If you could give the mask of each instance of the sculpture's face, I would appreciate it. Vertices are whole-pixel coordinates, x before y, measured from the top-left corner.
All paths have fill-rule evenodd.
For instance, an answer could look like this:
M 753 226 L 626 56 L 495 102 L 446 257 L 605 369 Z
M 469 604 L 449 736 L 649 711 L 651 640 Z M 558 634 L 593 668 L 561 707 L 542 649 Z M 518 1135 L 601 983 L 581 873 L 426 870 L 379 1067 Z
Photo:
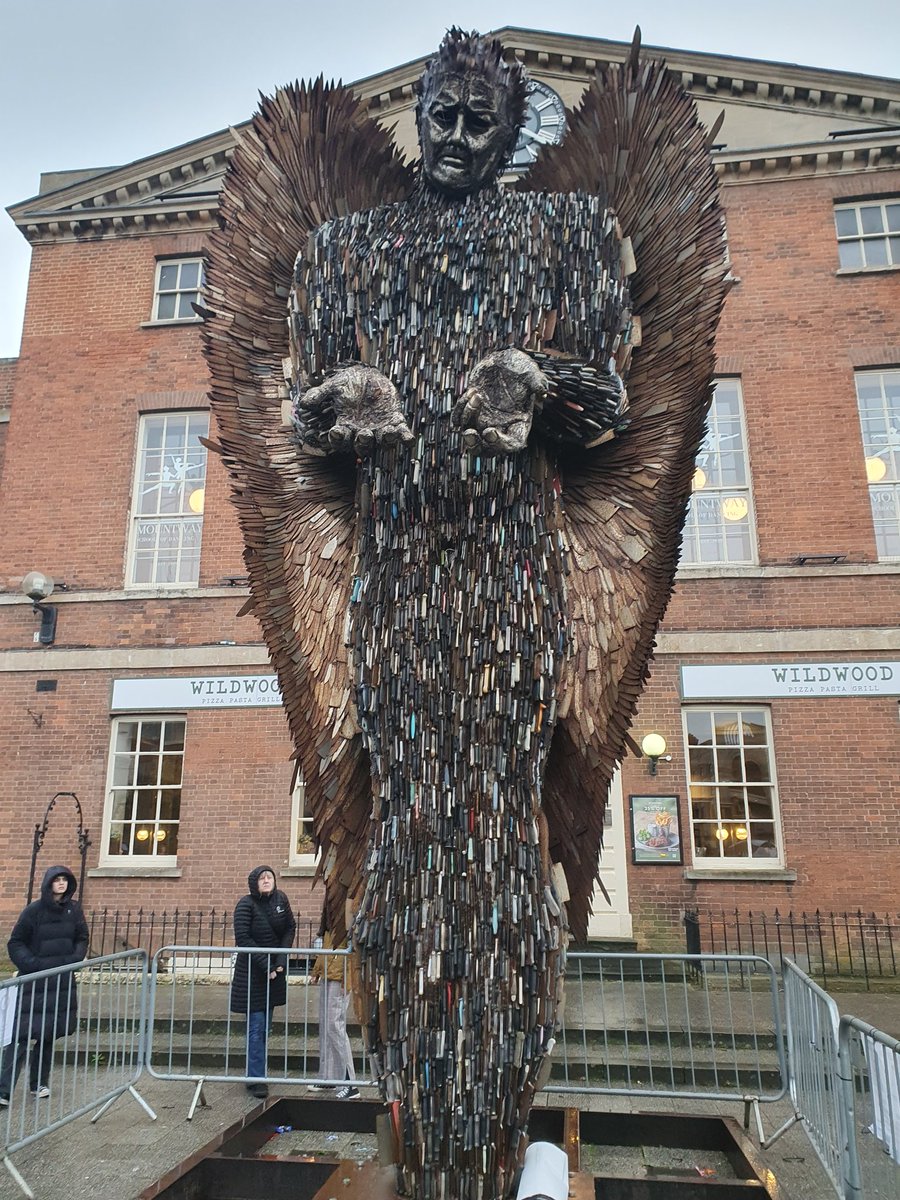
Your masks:
M 443 75 L 423 105 L 420 126 L 423 170 L 429 183 L 437 189 L 454 196 L 463 196 L 476 191 L 495 178 L 509 153 L 514 135 L 503 90 L 488 79 L 475 75 Z

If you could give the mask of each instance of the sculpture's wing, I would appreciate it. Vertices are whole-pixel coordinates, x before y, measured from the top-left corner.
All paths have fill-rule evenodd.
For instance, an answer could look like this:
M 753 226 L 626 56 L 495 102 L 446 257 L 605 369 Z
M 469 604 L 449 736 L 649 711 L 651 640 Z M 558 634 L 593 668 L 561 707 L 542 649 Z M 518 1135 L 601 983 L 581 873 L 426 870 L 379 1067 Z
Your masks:
M 250 129 L 240 132 L 221 197 L 221 225 L 211 238 L 205 300 L 212 312 L 204 328 L 205 351 L 212 378 L 211 403 L 218 422 L 218 450 L 228 470 L 245 544 L 253 611 L 259 620 L 279 681 L 328 885 L 329 926 L 336 939 L 344 935 L 344 898 L 361 878 L 371 804 L 370 772 L 356 725 L 344 639 L 344 624 L 354 546 L 354 470 L 329 459 L 311 457 L 295 448 L 282 410 L 286 394 L 283 364 L 288 355 L 287 303 L 296 253 L 305 248 L 310 231 L 330 218 L 398 199 L 408 193 L 412 179 L 386 135 L 348 89 L 318 83 L 286 87 L 263 101 Z
M 724 226 L 706 132 L 699 123 L 694 103 L 662 63 L 639 63 L 635 49 L 629 62 L 598 75 L 584 97 L 562 147 L 545 150 L 522 186 L 536 190 L 585 191 L 604 196 L 632 241 L 637 268 L 630 281 L 634 314 L 641 320 L 642 344 L 634 350 L 628 377 L 630 423 L 626 431 L 593 452 L 570 455 L 564 464 L 563 485 L 572 561 L 570 600 L 575 624 L 576 659 L 561 706 L 547 773 L 545 803 L 553 852 L 565 866 L 571 895 L 568 914 L 576 936 L 584 936 L 601 843 L 605 800 L 648 671 L 656 630 L 671 595 L 694 465 L 711 397 L 715 332 L 728 284 Z

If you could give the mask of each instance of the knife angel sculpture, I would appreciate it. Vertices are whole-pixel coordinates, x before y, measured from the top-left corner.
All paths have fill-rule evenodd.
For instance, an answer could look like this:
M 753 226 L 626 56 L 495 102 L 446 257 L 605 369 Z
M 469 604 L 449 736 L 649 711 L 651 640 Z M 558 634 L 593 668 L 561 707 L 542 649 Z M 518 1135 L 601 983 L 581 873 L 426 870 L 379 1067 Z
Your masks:
M 363 1018 L 383 1094 L 395 1107 L 401 1187 L 415 1196 L 488 1200 L 508 1194 L 521 1156 L 531 1100 L 547 1076 L 562 993 L 567 926 L 583 937 L 596 876 L 606 797 L 647 672 L 654 636 L 672 588 L 693 467 L 711 394 L 715 332 L 725 292 L 725 242 L 714 172 L 693 103 L 661 63 L 640 61 L 636 44 L 627 63 L 597 74 L 569 121 L 569 133 L 514 187 L 499 182 L 523 119 L 526 79 L 518 62 L 505 63 L 499 42 L 452 29 L 416 89 L 421 162 L 407 167 L 363 103 L 341 86 L 292 86 L 266 99 L 233 155 L 210 253 L 206 345 L 219 438 L 245 540 L 252 603 L 277 670 L 320 851 L 331 927 L 340 936 L 351 896 Z

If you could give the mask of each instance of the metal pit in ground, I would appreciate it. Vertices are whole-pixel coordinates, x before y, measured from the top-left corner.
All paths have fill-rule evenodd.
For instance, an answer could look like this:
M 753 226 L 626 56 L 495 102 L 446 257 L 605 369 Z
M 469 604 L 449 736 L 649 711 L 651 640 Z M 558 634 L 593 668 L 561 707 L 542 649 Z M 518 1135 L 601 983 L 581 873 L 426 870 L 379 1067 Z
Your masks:
M 386 1111 L 382 1104 L 364 1100 L 342 1102 L 318 1097 L 269 1099 L 140 1194 L 144 1200 L 396 1200 L 394 1168 L 379 1163 L 375 1118 Z M 572 1171 L 570 1196 L 575 1200 L 749 1200 L 753 1197 L 783 1200 L 783 1193 L 736 1121 L 730 1118 L 651 1113 L 608 1113 L 567 1108 L 534 1108 L 530 1123 L 531 1139 L 555 1142 L 566 1150 Z

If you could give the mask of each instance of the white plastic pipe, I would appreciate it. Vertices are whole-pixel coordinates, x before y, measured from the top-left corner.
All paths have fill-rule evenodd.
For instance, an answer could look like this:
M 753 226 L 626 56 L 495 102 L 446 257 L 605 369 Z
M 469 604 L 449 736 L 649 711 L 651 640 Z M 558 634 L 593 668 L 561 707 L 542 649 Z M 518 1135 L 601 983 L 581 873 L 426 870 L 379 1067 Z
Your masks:
M 569 1179 L 568 1158 L 565 1152 L 554 1144 L 547 1142 L 534 1142 L 527 1148 L 516 1200 L 568 1200 L 569 1190 Z

